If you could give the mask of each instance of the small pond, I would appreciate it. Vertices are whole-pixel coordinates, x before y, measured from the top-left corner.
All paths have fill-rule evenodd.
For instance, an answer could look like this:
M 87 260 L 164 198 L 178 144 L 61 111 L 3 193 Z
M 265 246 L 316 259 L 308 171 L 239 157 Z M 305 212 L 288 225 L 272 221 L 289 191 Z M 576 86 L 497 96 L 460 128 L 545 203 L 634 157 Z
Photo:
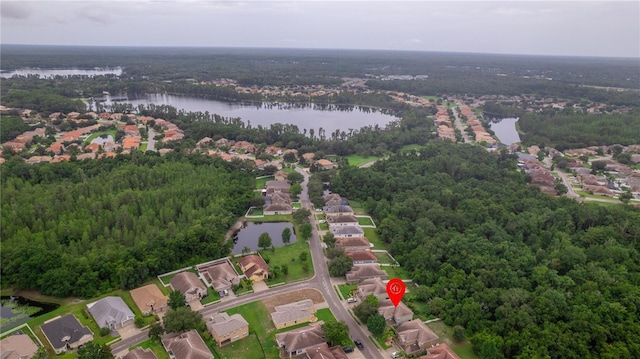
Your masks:
M 521 142 L 519 135 L 516 128 L 516 122 L 520 119 L 516 118 L 504 118 L 500 119 L 491 119 L 490 127 L 498 138 L 502 144 L 509 145 Z
M 272 240 L 273 246 L 278 247 L 283 245 L 282 238 L 282 233 L 285 228 L 289 228 L 291 231 L 290 243 L 294 243 L 297 239 L 294 231 L 293 224 L 289 222 L 271 222 L 267 223 L 251 222 L 246 222 L 242 228 L 233 236 L 234 247 L 231 253 L 238 254 L 242 253 L 242 249 L 247 246 L 251 251 L 258 250 L 258 237 L 265 232 L 269 234 Z
M 1 305 L 0 310 L 0 332 L 7 328 L 16 326 L 25 322 L 35 317 L 52 311 L 58 308 L 58 304 L 38 302 L 27 299 L 22 297 L 2 296 L 0 300 Z
M 112 136 L 110 135 L 103 135 L 95 138 L 90 142 L 92 143 L 96 143 L 100 145 L 103 145 L 108 142 L 114 142 L 114 140 Z

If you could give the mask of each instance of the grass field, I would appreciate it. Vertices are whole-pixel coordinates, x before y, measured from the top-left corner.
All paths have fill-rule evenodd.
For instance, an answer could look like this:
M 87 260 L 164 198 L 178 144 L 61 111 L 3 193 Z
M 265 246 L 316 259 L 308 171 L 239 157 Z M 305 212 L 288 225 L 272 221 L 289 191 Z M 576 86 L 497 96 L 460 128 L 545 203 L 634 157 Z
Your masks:
M 358 215 L 366 215 L 366 213 L 360 202 L 356 201 L 349 200 L 349 206 L 351 206 L 354 211 L 355 214 Z
M 275 180 L 273 176 L 268 176 L 270 177 L 267 177 L 256 179 L 256 189 L 262 189 L 264 188 L 267 181 Z
M 359 166 L 368 162 L 377 160 L 381 158 L 382 157 L 374 156 L 363 156 L 357 155 L 353 154 L 355 155 L 350 155 L 346 157 L 350 166 L 352 166 L 359 167 Z
M 370 243 L 374 245 L 373 249 L 386 249 L 384 244 L 379 238 L 377 233 L 376 228 L 363 228 L 365 237 L 369 240 Z
M 279 352 L 275 339 L 275 333 L 276 329 L 271 320 L 268 311 L 262 302 L 259 301 L 232 308 L 226 311 L 229 315 L 240 313 L 249 324 L 250 337 L 243 339 L 224 347 L 215 349 L 224 358 L 278 358 Z
M 310 260 L 311 256 L 308 243 L 306 241 L 298 240 L 291 244 L 279 247 L 277 247 L 274 252 L 270 249 L 260 251 L 260 253 L 268 263 L 270 267 L 277 265 L 280 266 L 286 264 L 288 268 L 288 273 L 285 277 L 282 273 L 272 282 L 267 282 L 271 285 L 285 281 L 287 282 L 310 278 L 313 274 L 313 267 Z M 305 272 L 299 257 L 302 252 L 307 252 L 307 271 Z
M 160 342 L 150 339 L 129 348 L 129 350 L 135 349 L 137 347 L 141 347 L 144 349 L 151 349 L 151 351 L 155 354 L 158 359 L 170 359 L 169 355 L 168 354 Z
M 378 263 L 383 264 L 397 264 L 396 262 L 392 260 L 390 256 L 385 252 L 374 252 L 375 255 L 378 260 Z
M 359 217 L 361 216 L 357 217 L 358 221 L 358 224 L 362 226 L 373 226 L 374 224 L 370 217 Z
M 476 359 L 480 358 L 473 352 L 472 344 L 468 341 L 466 341 L 459 343 L 455 343 L 452 338 L 453 332 L 453 328 L 447 325 L 441 321 L 426 324 L 439 336 L 439 342 L 446 342 L 458 356 L 462 359 Z
M 357 289 L 357 285 L 355 284 L 341 284 L 337 286 L 340 292 L 345 299 L 349 297 L 351 292 Z
M 406 269 L 402 267 L 397 267 L 383 266 L 379 268 L 383 270 L 388 274 L 389 278 L 389 279 L 394 278 L 407 279 L 411 279 L 409 273 Z
M 220 300 L 220 296 L 217 291 L 216 291 L 211 288 L 207 287 L 207 296 L 206 296 L 199 302 L 204 305 L 210 303 L 216 302 L 216 301 Z

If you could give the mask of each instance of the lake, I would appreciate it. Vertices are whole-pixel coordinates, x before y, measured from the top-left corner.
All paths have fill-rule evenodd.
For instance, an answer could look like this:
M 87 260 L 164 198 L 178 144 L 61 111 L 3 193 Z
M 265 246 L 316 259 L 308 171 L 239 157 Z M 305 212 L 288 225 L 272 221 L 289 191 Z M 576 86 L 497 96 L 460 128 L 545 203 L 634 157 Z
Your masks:
M 27 321 L 34 317 L 47 313 L 56 309 L 59 305 L 51 303 L 46 303 L 34 301 L 21 297 L 2 296 L 0 299 L 0 333 L 6 329 L 4 328 L 14 327 Z
M 521 142 L 519 135 L 516 129 L 516 122 L 520 119 L 516 118 L 504 118 L 502 119 L 491 119 L 490 127 L 498 138 L 500 142 L 508 146 L 512 144 Z
M 260 125 L 268 128 L 273 123 L 292 124 L 298 126 L 300 131 L 314 129 L 316 138 L 319 134 L 319 128 L 323 128 L 327 137 L 330 138 L 332 133 L 336 130 L 344 131 L 348 133 L 350 129 L 357 129 L 370 125 L 379 125 L 382 129 L 390 122 L 398 119 L 397 117 L 383 113 L 377 109 L 371 108 L 361 109 L 357 107 L 353 107 L 348 110 L 340 110 L 333 106 L 329 107 L 315 104 L 308 104 L 304 106 L 287 104 L 226 102 L 192 97 L 161 94 L 150 94 L 143 98 L 133 99 L 121 102 L 131 103 L 135 109 L 140 104 L 170 105 L 180 110 L 195 112 L 207 112 L 229 118 L 241 118 L 245 124 L 249 124 L 253 127 Z M 104 102 L 108 106 L 110 102 Z
M 233 236 L 234 246 L 232 252 L 234 254 L 241 254 L 244 247 L 249 247 L 251 251 L 258 250 L 258 237 L 265 232 L 269 234 L 272 240 L 273 246 L 278 247 L 284 245 L 282 241 L 282 232 L 285 228 L 289 228 L 291 231 L 290 243 L 294 243 L 297 239 L 294 231 L 293 224 L 289 222 L 267 222 L 263 223 L 255 222 L 246 222 L 245 225 Z
M 100 75 L 113 74 L 119 77 L 122 73 L 122 68 L 107 69 L 93 69 L 89 70 L 79 69 L 20 69 L 9 72 L 0 72 L 0 78 L 10 78 L 15 75 L 25 77 L 31 75 L 37 75 L 43 78 L 52 78 L 58 76 L 63 76 L 80 75 L 92 77 Z

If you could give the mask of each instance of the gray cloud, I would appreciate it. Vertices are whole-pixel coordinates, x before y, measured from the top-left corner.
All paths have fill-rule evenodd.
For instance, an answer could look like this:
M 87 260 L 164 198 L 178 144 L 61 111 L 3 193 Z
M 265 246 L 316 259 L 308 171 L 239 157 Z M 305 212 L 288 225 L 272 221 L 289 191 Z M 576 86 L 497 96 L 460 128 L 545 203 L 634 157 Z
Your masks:
M 0 4 L 0 9 L 1 17 L 7 19 L 16 19 L 20 20 L 29 18 L 31 14 L 31 9 L 28 3 L 23 2 L 11 1 L 2 1 Z

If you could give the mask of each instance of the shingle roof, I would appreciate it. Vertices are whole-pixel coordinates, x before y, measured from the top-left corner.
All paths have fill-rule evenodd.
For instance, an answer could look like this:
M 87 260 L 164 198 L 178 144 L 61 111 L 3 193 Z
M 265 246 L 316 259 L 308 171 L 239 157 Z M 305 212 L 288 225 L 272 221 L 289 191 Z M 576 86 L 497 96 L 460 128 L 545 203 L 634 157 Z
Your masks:
M 352 267 L 352 268 L 346 275 L 347 280 L 357 280 L 363 278 L 365 279 L 374 277 L 387 278 L 388 276 L 386 272 L 380 269 L 380 267 L 376 264 L 369 265 L 357 265 Z
M 312 299 L 307 299 L 275 307 L 275 312 L 271 313 L 272 320 L 276 324 L 285 323 L 309 317 L 310 314 L 309 309 L 313 308 L 314 305 Z
M 290 211 L 292 210 L 292 206 L 288 204 L 282 203 L 276 203 L 274 204 L 267 205 L 262 209 L 265 211 Z
M 358 219 L 355 216 L 351 215 L 337 215 L 339 216 L 328 217 L 327 220 L 330 223 L 358 223 Z
M 401 301 L 399 302 L 398 306 L 394 306 L 390 299 L 385 299 L 379 301 L 378 313 L 380 314 L 388 320 L 402 317 L 410 314 L 413 315 L 413 311 L 408 307 Z
M 386 294 L 386 286 L 380 278 L 369 278 L 364 280 L 358 284 L 358 292 L 365 296 L 370 295 L 377 295 Z
M 167 350 L 172 352 L 176 359 L 211 359 L 214 357 L 196 330 L 191 330 L 174 337 L 165 338 L 162 340 L 163 344 Z
M 396 329 L 397 333 L 400 344 L 404 347 L 414 344 L 420 345 L 433 340 L 437 340 L 438 336 L 425 325 L 422 321 L 418 319 L 414 319 L 414 320 L 406 322 L 400 325 Z
M 359 261 L 376 261 L 377 263 L 377 258 L 374 253 L 368 250 L 360 250 L 358 251 L 345 251 L 345 255 L 349 256 L 354 262 Z
M 230 316 L 226 313 L 219 313 L 211 317 L 211 321 L 207 322 L 207 328 L 211 331 L 215 331 L 218 336 L 224 336 L 230 333 L 249 325 L 247 321 L 243 318 L 241 314 L 234 314 Z
M 277 334 L 276 335 L 276 340 L 279 345 L 282 344 L 287 352 L 292 352 L 304 349 L 325 343 L 324 332 L 321 327 L 322 322 L 321 321 L 314 324 L 297 329 Z
M 113 296 L 109 296 L 92 303 L 87 304 L 88 310 L 100 328 L 106 327 L 108 328 L 115 324 L 120 324 L 135 317 L 132 311 L 120 297 Z
M 330 231 L 335 235 L 354 235 L 363 236 L 364 232 L 360 226 L 343 226 L 341 227 L 334 227 L 330 228 Z
M 204 278 L 208 280 L 216 291 L 220 291 L 225 289 L 229 289 L 233 284 L 238 284 L 240 280 L 237 274 L 229 262 L 225 260 L 225 261 L 201 267 L 198 267 L 198 270 Z
M 149 349 L 143 349 L 140 347 L 134 349 L 128 353 L 122 358 L 125 359 L 157 359 L 157 356 Z
M 338 247 L 370 247 L 370 242 L 364 237 L 348 237 L 344 238 L 336 238 L 336 241 L 335 246 Z
M 198 279 L 197 275 L 191 272 L 185 271 L 179 273 L 171 279 L 170 283 L 174 290 L 179 290 L 182 294 L 189 292 L 193 288 L 197 288 L 206 289 L 202 282 Z
M 339 213 L 353 213 L 353 208 L 347 205 L 338 205 L 336 206 L 327 206 L 323 207 L 323 211 L 326 213 L 332 213 L 330 214 Z
M 168 297 L 162 294 L 159 288 L 155 284 L 151 284 L 142 287 L 131 290 L 130 293 L 132 298 L 138 307 L 142 312 L 149 312 L 153 309 L 158 310 L 168 305 Z
M 244 274 L 249 278 L 256 272 L 261 270 L 268 273 L 269 268 L 267 263 L 260 256 L 256 255 L 247 255 L 241 259 L 238 263 L 240 266 L 245 268 L 250 265 L 253 264 L 251 267 L 245 270 Z
M 94 336 L 89 328 L 82 326 L 78 320 L 73 315 L 69 314 L 49 322 L 42 325 L 41 329 L 53 347 L 58 350 L 64 348 L 67 342 L 70 343 L 74 343 L 80 340 L 83 336 L 88 335 Z
M 38 348 L 31 338 L 25 334 L 15 334 L 0 340 L 0 359 L 10 359 L 31 358 L 37 352 Z

